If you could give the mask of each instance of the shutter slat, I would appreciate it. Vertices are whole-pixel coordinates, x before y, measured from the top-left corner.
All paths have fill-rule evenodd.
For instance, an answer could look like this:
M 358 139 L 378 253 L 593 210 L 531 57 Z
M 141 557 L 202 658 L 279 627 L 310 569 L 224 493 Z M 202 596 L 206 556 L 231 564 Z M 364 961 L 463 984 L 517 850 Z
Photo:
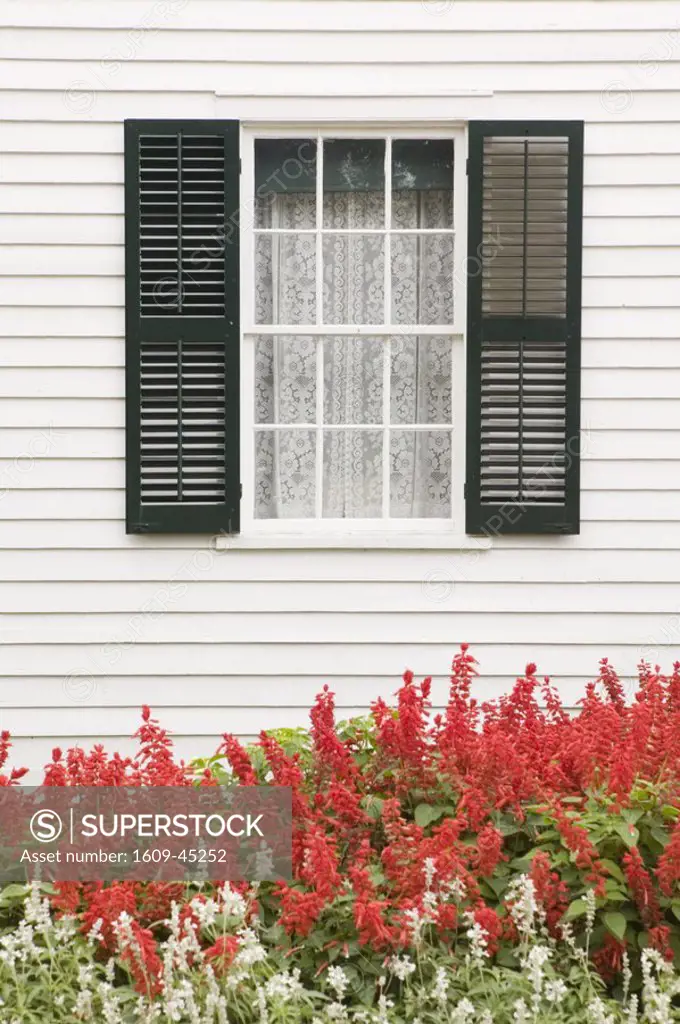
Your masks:
M 139 191 L 141 224 L 139 253 L 143 271 L 140 286 L 141 313 L 143 317 L 165 317 L 196 311 L 200 316 L 225 316 L 225 268 L 224 239 L 225 235 L 224 142 L 220 137 L 188 135 L 180 130 L 159 148 L 153 135 L 141 135 L 139 139 Z M 156 254 L 155 240 L 159 231 L 171 231 L 173 244 L 167 249 L 172 262 L 160 264 L 152 259 Z M 193 228 L 198 215 L 204 238 L 212 239 L 212 244 L 198 247 Z
M 147 503 L 208 503 L 226 500 L 225 425 L 224 415 L 225 383 L 225 365 L 223 345 L 187 342 L 180 340 L 169 346 L 164 343 L 141 343 L 141 491 Z M 156 423 L 160 414 L 171 427 L 175 442 L 170 453 L 167 444 L 144 442 L 147 427 Z M 212 430 L 212 444 L 198 443 L 205 433 L 201 427 L 197 430 L 196 423 L 201 421 L 204 414 Z
M 470 126 L 469 195 L 468 364 L 468 417 L 466 515 L 468 532 L 486 533 L 579 532 L 579 447 L 581 244 L 583 124 L 575 122 L 476 122 Z
M 239 413 L 238 236 L 234 224 L 227 225 L 227 210 L 239 210 L 238 122 L 126 122 L 126 255 L 128 532 L 238 532 L 240 494 L 238 448 Z

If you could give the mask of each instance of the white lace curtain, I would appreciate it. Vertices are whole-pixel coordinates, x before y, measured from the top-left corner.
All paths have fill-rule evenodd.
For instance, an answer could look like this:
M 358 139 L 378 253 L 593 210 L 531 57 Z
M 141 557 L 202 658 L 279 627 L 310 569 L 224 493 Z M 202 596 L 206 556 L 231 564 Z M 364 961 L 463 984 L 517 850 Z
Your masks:
M 380 518 L 383 513 L 383 486 L 388 487 L 391 518 L 450 517 L 451 483 L 451 433 L 446 430 L 414 431 L 409 425 L 451 423 L 451 339 L 401 334 L 397 326 L 391 339 L 389 480 L 383 481 L 383 403 L 385 340 L 380 337 L 323 337 L 323 516 L 334 518 Z M 261 518 L 310 518 L 316 514 L 316 399 L 318 340 L 312 337 L 280 337 L 256 339 L 256 415 L 263 429 L 257 432 L 256 517 Z M 391 235 L 392 321 L 396 324 L 448 324 L 452 322 L 453 235 Z M 323 238 L 323 322 L 330 325 L 384 323 L 384 235 L 336 235 Z M 258 323 L 316 324 L 316 235 L 290 234 L 259 235 L 256 256 L 256 319 Z M 450 227 L 450 194 L 443 191 L 396 191 L 393 198 L 393 224 L 401 229 Z M 334 192 L 324 197 L 324 224 L 326 228 L 382 227 L 384 214 L 381 192 Z M 314 226 L 313 196 L 280 193 L 269 206 L 268 222 L 260 225 L 291 230 Z M 267 423 L 311 425 L 287 430 L 266 430 Z

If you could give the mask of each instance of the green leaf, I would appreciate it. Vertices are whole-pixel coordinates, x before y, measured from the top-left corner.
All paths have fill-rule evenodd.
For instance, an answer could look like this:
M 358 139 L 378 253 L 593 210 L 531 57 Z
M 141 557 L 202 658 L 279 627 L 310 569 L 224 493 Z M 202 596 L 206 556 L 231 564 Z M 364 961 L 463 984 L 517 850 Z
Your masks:
M 415 809 L 414 815 L 415 823 L 421 828 L 425 828 L 435 819 L 434 808 L 430 805 L 426 803 L 420 803 Z
M 369 817 L 375 820 L 381 820 L 384 801 L 383 799 L 377 796 L 370 795 L 364 802 L 364 808 Z
M 609 911 L 603 914 L 603 922 L 608 931 L 619 941 L 623 941 L 626 932 L 627 922 L 624 915 L 616 911 Z
M 621 821 L 616 823 L 615 830 L 627 846 L 631 848 L 637 845 L 639 838 L 639 830 L 631 823 Z
M 653 827 L 650 831 L 653 838 L 663 847 L 664 847 L 668 844 L 670 837 L 667 831 L 659 827 Z
M 488 883 L 495 895 L 500 898 L 508 887 L 509 881 L 508 877 L 499 876 L 501 877 L 496 876 L 488 879 Z
M 624 874 L 618 865 L 614 861 L 604 858 L 600 862 L 605 871 L 617 880 L 622 883 L 625 881 Z
M 581 899 L 577 899 L 570 904 L 564 916 L 566 920 L 572 920 L 584 915 L 587 910 L 587 904 L 585 900 Z
M 680 937 L 675 935 L 671 935 L 669 939 L 669 943 L 675 955 L 676 963 L 678 962 L 678 957 L 680 957 Z
M 498 817 L 494 822 L 495 826 L 502 835 L 507 836 L 514 835 L 523 830 L 523 826 L 518 823 L 515 819 L 506 815 Z
M 496 962 L 503 966 L 510 968 L 517 969 L 518 963 L 517 958 L 512 949 L 502 946 L 496 955 Z
M 371 881 L 374 886 L 379 886 L 385 883 L 385 876 L 382 869 L 379 865 L 375 864 L 369 868 L 369 873 Z
M 419 827 L 424 828 L 440 818 L 446 813 L 447 808 L 444 806 L 435 806 L 425 803 L 421 803 L 415 808 L 414 817 L 416 823 Z

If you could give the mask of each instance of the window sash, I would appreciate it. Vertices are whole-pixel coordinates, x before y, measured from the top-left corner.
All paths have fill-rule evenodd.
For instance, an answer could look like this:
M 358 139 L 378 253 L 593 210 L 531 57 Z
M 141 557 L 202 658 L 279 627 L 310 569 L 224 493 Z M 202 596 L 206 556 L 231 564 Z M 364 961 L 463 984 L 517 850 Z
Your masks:
M 465 260 L 466 254 L 467 190 L 465 167 L 465 132 L 462 127 L 436 128 L 427 124 L 363 128 L 362 124 L 321 127 L 299 124 L 282 127 L 252 125 L 242 130 L 242 209 L 247 212 L 242 220 L 241 263 L 242 324 L 241 339 L 241 396 L 242 531 L 250 534 L 299 535 L 307 533 L 332 535 L 385 534 L 462 534 L 464 521 L 465 407 L 465 370 L 464 339 L 466 300 Z M 324 337 L 401 336 L 445 336 L 452 339 L 453 416 L 450 424 L 391 425 L 388 415 L 372 429 L 383 430 L 383 518 L 371 519 L 254 519 L 255 464 L 255 435 L 258 430 L 297 429 L 293 424 L 255 424 L 255 339 L 259 336 L 317 336 L 321 345 Z M 377 229 L 335 229 L 323 227 L 323 165 L 322 146 L 317 151 L 317 180 L 316 227 L 295 233 L 317 235 L 317 264 L 320 268 L 322 239 L 327 234 L 373 234 L 385 237 L 385 310 L 391 309 L 391 277 L 390 236 L 394 234 L 447 234 L 454 237 L 454 323 L 441 325 L 367 324 L 322 324 L 322 274 L 317 274 L 317 323 L 308 325 L 256 324 L 254 313 L 254 259 L 256 234 L 286 233 L 283 229 L 254 228 L 254 147 L 256 138 L 293 138 L 311 139 L 375 137 L 386 140 L 385 224 L 390 226 Z M 453 139 L 454 148 L 453 229 L 400 229 L 391 227 L 391 140 L 396 139 Z M 417 432 L 447 428 L 452 434 L 452 517 L 445 519 L 395 519 L 384 515 L 390 501 L 388 432 L 404 429 Z M 324 425 L 318 414 L 316 424 L 301 424 L 298 428 L 317 432 L 317 511 L 321 500 L 318 478 L 323 469 L 321 451 L 324 429 L 371 429 L 370 425 Z M 317 403 L 323 403 L 323 380 L 317 379 Z M 384 362 L 386 378 L 390 367 L 389 352 Z M 384 390 L 385 401 L 389 402 L 389 392 Z

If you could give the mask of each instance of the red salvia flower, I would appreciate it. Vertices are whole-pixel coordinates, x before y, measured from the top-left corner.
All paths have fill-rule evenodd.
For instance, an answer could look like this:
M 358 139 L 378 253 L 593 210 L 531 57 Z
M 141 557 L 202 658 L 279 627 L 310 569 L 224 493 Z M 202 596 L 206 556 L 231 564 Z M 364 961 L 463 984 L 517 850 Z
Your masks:
M 228 935 L 222 935 L 217 938 L 216 942 L 205 951 L 205 957 L 207 962 L 212 966 L 216 976 L 221 977 L 225 975 L 230 967 L 238 951 L 240 942 L 236 936 Z
M 623 858 L 626 879 L 643 922 L 648 929 L 659 924 L 661 915 L 659 903 L 652 879 L 643 862 L 640 852 L 637 847 L 633 847 Z

